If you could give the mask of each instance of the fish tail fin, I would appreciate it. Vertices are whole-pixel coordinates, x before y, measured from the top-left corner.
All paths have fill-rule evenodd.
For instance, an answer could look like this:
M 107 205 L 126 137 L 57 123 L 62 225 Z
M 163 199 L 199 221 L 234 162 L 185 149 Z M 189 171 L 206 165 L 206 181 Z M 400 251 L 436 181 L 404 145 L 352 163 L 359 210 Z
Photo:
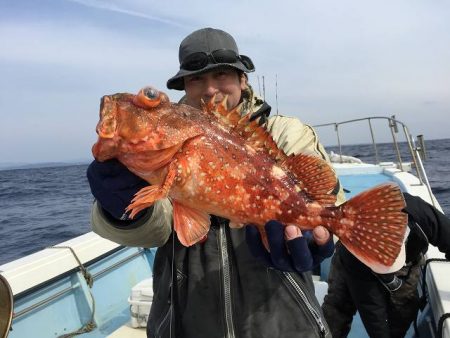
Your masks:
M 393 183 L 386 183 L 361 193 L 337 208 L 326 208 L 328 216 L 323 217 L 325 223 L 329 226 L 330 230 L 339 237 L 344 246 L 365 264 L 375 270 L 380 270 L 380 266 L 389 267 L 395 263 L 403 244 L 407 223 L 407 214 L 401 211 L 405 206 L 404 198 L 398 186 Z

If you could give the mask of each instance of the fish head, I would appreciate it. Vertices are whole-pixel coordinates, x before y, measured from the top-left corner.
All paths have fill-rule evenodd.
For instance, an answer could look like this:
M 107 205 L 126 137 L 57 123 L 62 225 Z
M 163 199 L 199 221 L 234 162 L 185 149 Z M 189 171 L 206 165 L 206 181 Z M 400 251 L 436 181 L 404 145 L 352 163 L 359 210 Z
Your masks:
M 166 94 L 152 87 L 145 87 L 136 95 L 125 93 L 119 93 L 111 95 L 106 95 L 101 98 L 100 113 L 100 119 L 96 127 L 98 139 L 91 149 L 96 160 L 103 161 L 113 158 L 118 158 L 125 154 L 131 154 L 146 151 L 153 151 L 166 149 L 176 145 L 188 138 L 199 133 L 191 128 L 192 123 L 185 121 L 180 121 L 180 105 L 172 104 Z

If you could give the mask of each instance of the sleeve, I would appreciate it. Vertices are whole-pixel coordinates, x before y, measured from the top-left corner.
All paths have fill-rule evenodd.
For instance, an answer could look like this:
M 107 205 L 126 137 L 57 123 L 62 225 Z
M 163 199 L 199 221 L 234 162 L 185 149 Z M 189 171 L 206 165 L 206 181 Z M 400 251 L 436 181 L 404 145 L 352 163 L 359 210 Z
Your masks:
M 406 207 L 404 210 L 420 228 L 426 236 L 429 242 L 430 243 L 435 246 L 442 252 L 449 256 L 450 256 L 450 219 L 437 209 L 436 208 L 419 197 L 404 193 L 406 203 Z
M 271 134 L 274 140 L 281 149 L 288 155 L 301 153 L 308 154 L 314 154 L 322 158 L 328 162 L 330 162 L 329 158 L 324 148 L 320 142 L 318 136 L 315 131 L 311 126 L 304 124 L 298 119 L 293 117 L 288 117 L 280 115 L 269 117 L 267 129 Z M 336 205 L 342 204 L 345 200 L 345 196 L 341 185 L 339 183 Z
M 121 226 L 115 223 L 105 215 L 101 207 L 97 201 L 93 205 L 91 216 L 91 222 L 92 230 L 100 236 L 122 245 L 137 247 L 159 247 L 165 244 L 171 234 L 172 214 L 172 205 L 168 199 L 156 201 L 152 209 L 140 219 L 127 226 Z

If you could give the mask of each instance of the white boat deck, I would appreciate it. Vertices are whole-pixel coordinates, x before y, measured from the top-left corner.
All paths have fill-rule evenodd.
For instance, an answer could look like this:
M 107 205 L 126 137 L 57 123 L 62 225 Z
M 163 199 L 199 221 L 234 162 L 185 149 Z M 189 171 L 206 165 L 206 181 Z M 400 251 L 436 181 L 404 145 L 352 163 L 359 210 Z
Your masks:
M 146 329 L 144 328 L 134 328 L 132 327 L 128 324 L 121 326 L 118 330 L 117 330 L 112 333 L 111 335 L 107 336 L 107 338 L 145 338 L 146 336 Z
M 130 316 L 126 301 L 132 287 L 141 280 L 152 275 L 148 264 L 152 256 L 135 248 L 124 248 L 123 253 L 118 244 L 108 241 L 91 232 L 58 245 L 59 249 L 47 249 L 1 266 L 0 271 L 8 280 L 15 296 L 20 295 L 15 314 L 22 313 L 15 318 L 11 337 L 26 337 L 21 332 L 28 332 L 28 322 L 32 323 L 29 330 L 36 332 L 40 313 L 54 321 L 50 323 L 54 332 L 70 331 L 79 327 L 93 311 L 89 290 L 97 297 L 95 319 L 98 326 L 97 331 L 86 334 L 95 338 L 105 337 L 118 338 L 146 338 L 146 328 L 133 328 L 130 322 L 122 325 Z M 358 180 L 365 184 L 370 184 L 366 176 L 384 175 L 401 186 L 402 190 L 421 197 L 431 203 L 432 200 L 426 187 L 420 183 L 416 177 L 400 170 L 392 163 L 383 163 L 382 165 L 333 163 L 336 173 L 341 176 L 344 187 L 349 184 L 351 189 L 357 189 L 350 184 Z M 430 326 L 428 333 L 434 331 L 438 320 L 442 315 L 450 312 L 450 284 L 448 280 L 450 265 L 444 262 L 431 262 L 427 270 L 426 281 L 428 287 L 430 313 L 426 314 L 430 319 L 424 319 Z M 76 278 L 79 273 L 78 257 L 81 264 L 86 264 L 96 280 L 91 290 L 81 276 Z M 316 295 L 320 302 L 326 293 L 328 285 L 323 281 L 316 280 Z M 443 254 L 439 252 L 437 248 L 430 246 L 427 256 L 431 258 L 443 258 Z M 57 282 L 60 275 L 66 276 L 63 282 L 56 291 L 51 288 L 51 284 L 44 288 L 47 282 Z M 45 297 L 37 293 L 35 299 L 26 295 L 38 286 L 46 292 Z M 450 320 L 444 323 L 442 337 L 450 338 Z M 122 316 L 116 327 L 109 317 L 110 312 Z M 107 292 L 108 288 L 116 290 L 115 298 L 120 298 L 120 302 L 110 302 L 111 294 Z M 361 326 L 360 330 L 348 337 L 368 337 L 360 332 L 365 329 Z M 71 316 L 66 323 L 57 316 L 67 313 Z M 28 320 L 26 313 L 33 311 L 35 322 Z M 43 306 L 42 297 L 47 305 L 51 299 L 52 307 Z M 100 330 L 101 326 L 112 328 L 107 332 Z M 90 263 L 103 256 L 102 260 L 92 265 Z M 111 259 L 110 252 L 117 252 L 117 256 Z M 73 314 L 80 316 L 79 323 L 74 318 Z M 58 292 L 67 296 L 58 298 Z M 351 175 L 362 176 L 355 180 Z M 50 324 L 41 322 L 43 327 Z M 50 311 L 53 307 L 60 310 Z M 413 332 L 406 337 L 413 337 Z M 148 270 L 142 271 L 144 265 Z M 74 250 L 75 256 L 68 247 Z M 36 307 L 34 303 L 42 304 Z M 439 204 L 434 200 L 438 209 Z M 41 331 L 49 330 L 44 327 Z M 354 326 L 359 323 L 355 320 Z M 106 262 L 107 258 L 112 262 Z M 80 299 L 85 301 L 80 303 Z

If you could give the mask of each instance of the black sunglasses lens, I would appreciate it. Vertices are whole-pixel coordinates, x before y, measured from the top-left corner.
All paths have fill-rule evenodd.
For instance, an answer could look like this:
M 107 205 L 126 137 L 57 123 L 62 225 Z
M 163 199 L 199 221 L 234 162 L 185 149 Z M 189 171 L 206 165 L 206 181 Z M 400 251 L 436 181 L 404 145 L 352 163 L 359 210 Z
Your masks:
M 202 52 L 198 52 L 187 56 L 183 62 L 182 61 L 181 68 L 182 68 L 186 70 L 191 71 L 199 70 L 205 67 L 208 63 L 208 55 Z
M 254 71 L 255 69 L 255 67 L 251 59 L 248 57 L 244 55 L 241 55 L 240 58 L 241 61 L 249 71 Z
M 237 62 L 239 58 L 234 51 L 230 50 L 223 49 L 221 50 L 216 50 L 211 53 L 211 55 L 215 63 L 232 63 Z
M 222 49 L 213 51 L 210 55 L 203 52 L 198 52 L 188 55 L 182 63 L 181 68 L 189 71 L 193 71 L 200 70 L 206 67 L 210 62 L 214 64 L 218 64 L 227 63 L 229 64 L 237 62 L 239 60 L 245 65 L 248 70 L 252 71 L 254 70 L 254 66 L 250 58 L 244 55 L 238 56 L 234 51 L 225 49 Z

